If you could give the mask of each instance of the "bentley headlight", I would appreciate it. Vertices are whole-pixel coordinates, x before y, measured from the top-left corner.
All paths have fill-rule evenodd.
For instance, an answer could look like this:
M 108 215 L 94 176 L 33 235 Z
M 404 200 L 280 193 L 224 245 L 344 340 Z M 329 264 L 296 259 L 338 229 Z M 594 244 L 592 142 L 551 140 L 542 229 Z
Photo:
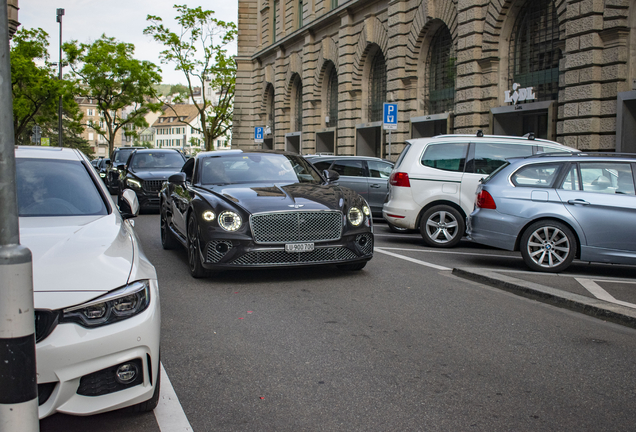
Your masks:
M 215 218 L 216 217 L 214 212 L 209 210 L 202 212 L 202 217 L 204 221 L 210 222 L 214 220 Z
M 118 322 L 139 314 L 146 310 L 150 302 L 150 289 L 148 280 L 140 280 L 132 283 L 126 286 L 108 293 L 101 297 L 83 304 L 62 310 L 60 323 L 75 323 L 88 328 L 97 327 Z
M 240 228 L 242 223 L 241 218 L 238 214 L 232 211 L 224 211 L 219 214 L 218 221 L 219 225 L 224 229 L 228 231 L 235 231 Z
M 141 182 L 135 179 L 127 178 L 129 179 L 126 179 L 127 184 L 133 188 L 134 189 L 141 189 L 142 187 Z
M 363 213 L 361 210 L 356 207 L 351 207 L 348 213 L 348 218 L 350 222 L 353 226 L 358 226 L 362 223 L 364 218 Z

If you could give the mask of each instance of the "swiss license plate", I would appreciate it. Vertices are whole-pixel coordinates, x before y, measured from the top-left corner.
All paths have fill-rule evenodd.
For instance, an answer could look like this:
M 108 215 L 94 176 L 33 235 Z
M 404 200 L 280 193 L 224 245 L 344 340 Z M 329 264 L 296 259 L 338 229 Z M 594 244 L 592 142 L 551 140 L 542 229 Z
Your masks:
M 292 244 L 286 244 L 285 247 L 285 251 L 290 253 L 297 252 L 310 252 L 314 250 L 314 243 L 294 243 Z

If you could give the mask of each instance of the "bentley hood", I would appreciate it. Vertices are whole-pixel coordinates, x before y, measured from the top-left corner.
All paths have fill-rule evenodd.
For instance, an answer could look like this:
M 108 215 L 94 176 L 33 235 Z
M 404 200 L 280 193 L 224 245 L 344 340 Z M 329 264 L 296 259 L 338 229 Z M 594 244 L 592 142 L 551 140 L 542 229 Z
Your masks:
M 281 211 L 287 209 L 320 210 L 343 210 L 359 195 L 352 190 L 335 185 L 321 185 L 296 183 L 283 185 L 279 184 L 263 185 L 264 184 L 252 185 L 247 184 L 216 186 L 208 189 L 213 193 L 241 207 L 250 213 L 274 211 Z
M 31 250 L 33 266 L 33 283 L 37 308 L 38 293 L 49 292 L 76 292 L 78 297 L 96 297 L 95 293 L 106 292 L 125 285 L 128 281 L 133 264 L 133 240 L 130 234 L 114 213 L 105 216 L 47 217 L 20 217 L 20 243 Z M 71 304 L 79 302 L 74 300 Z

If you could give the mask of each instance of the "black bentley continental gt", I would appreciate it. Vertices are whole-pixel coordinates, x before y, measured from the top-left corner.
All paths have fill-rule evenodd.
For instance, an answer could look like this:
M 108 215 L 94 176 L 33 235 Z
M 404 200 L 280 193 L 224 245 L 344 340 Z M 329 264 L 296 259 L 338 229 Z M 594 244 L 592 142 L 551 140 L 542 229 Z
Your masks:
M 190 272 L 194 278 L 205 277 L 210 271 L 236 269 L 328 265 L 335 265 L 344 270 L 361 270 L 373 256 L 373 228 L 369 205 L 359 194 L 347 188 L 332 184 L 339 176 L 336 172 L 327 170 L 321 174 L 301 156 L 285 152 L 228 150 L 201 153 L 187 161 L 180 172 L 171 176 L 160 192 L 161 208 L 161 238 L 164 249 L 172 249 L 181 244 L 187 249 Z

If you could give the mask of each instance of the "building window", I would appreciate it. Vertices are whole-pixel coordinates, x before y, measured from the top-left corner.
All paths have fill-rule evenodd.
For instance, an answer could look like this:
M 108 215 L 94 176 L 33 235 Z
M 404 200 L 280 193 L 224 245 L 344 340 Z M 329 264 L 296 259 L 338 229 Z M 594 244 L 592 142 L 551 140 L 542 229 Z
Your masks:
M 386 100 L 386 66 L 383 54 L 381 50 L 378 50 L 372 61 L 369 81 L 370 79 L 368 115 L 370 122 L 382 121 L 383 115 L 383 105 Z
M 303 101 L 303 89 L 302 82 L 299 76 L 297 74 L 294 84 L 294 96 L 294 131 L 302 131 L 303 115 L 302 107 Z
M 428 80 L 426 81 L 428 85 L 428 114 L 442 113 L 452 111 L 454 107 L 456 68 L 456 52 L 451 33 L 447 27 L 443 26 L 435 34 L 431 43 L 431 47 L 428 62 Z
M 279 1 L 278 0 L 274 0 L 273 4 L 272 19 L 272 43 L 276 42 L 277 22 L 277 18 Z
M 335 66 L 332 66 L 330 72 L 328 81 L 327 98 L 327 104 L 329 121 L 325 123 L 327 127 L 336 127 L 338 123 L 338 74 Z
M 564 42 L 559 40 L 559 30 L 556 7 L 552 0 L 538 0 L 534 1 L 528 1 L 520 12 L 511 35 L 509 58 L 509 89 L 515 82 L 522 87 L 533 87 L 535 95 L 539 101 L 558 100 L 558 94 L 559 62 L 562 58 L 562 51 L 564 47 Z
M 303 0 L 298 0 L 298 28 L 302 28 L 304 24 L 303 21 Z
M 87 115 L 90 116 L 94 116 L 94 109 L 89 109 L 91 108 L 87 109 Z
M 338 7 L 338 0 L 330 0 L 331 2 L 331 9 L 334 9 Z

